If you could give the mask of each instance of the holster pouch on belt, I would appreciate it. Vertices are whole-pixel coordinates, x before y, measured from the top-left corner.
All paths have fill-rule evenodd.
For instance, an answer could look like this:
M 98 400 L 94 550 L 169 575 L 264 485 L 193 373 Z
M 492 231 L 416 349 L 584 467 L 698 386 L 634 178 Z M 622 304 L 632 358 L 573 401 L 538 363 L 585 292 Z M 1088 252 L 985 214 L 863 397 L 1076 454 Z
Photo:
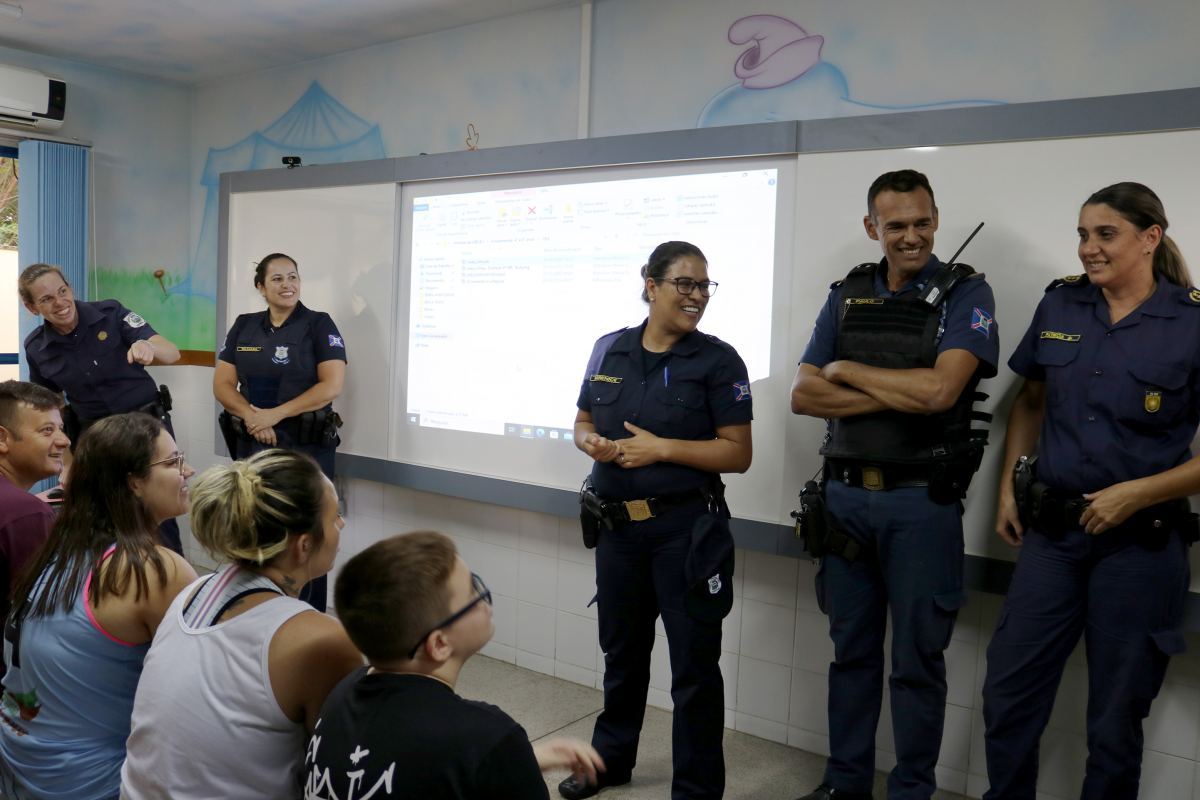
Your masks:
M 326 414 L 322 434 L 322 444 L 332 447 L 336 447 L 341 442 L 338 430 L 343 424 L 343 420 L 336 411 L 331 410 Z
M 297 416 L 297 443 L 303 445 L 336 445 L 340 440 L 337 433 L 337 429 L 341 424 L 341 417 L 330 409 L 321 409 L 314 411 L 304 412 Z
M 800 507 L 790 513 L 795 522 L 795 536 L 804 542 L 805 550 L 814 558 L 821 558 L 826 552 L 826 542 L 828 535 L 828 526 L 826 517 L 822 487 L 815 481 L 809 480 L 799 494 Z
M 218 426 L 230 458 L 237 459 L 239 439 L 249 438 L 242 419 L 223 410 L 218 416 Z
M 589 477 L 584 480 L 579 493 L 581 531 L 583 543 L 586 548 L 591 549 L 596 547 L 602 526 L 608 527 L 611 531 L 612 523 L 605 519 L 603 512 L 603 501 L 595 491 Z
M 164 384 L 160 384 L 158 388 L 157 402 L 161 409 L 161 415 L 166 415 L 172 410 L 173 406 L 172 398 L 168 387 Z
M 865 552 L 860 542 L 833 524 L 825 503 L 823 482 L 807 481 L 800 495 L 800 509 L 790 512 L 795 521 L 795 535 L 804 541 L 806 551 L 814 558 L 821 558 L 830 554 L 839 556 L 848 561 L 855 561 L 865 557 Z

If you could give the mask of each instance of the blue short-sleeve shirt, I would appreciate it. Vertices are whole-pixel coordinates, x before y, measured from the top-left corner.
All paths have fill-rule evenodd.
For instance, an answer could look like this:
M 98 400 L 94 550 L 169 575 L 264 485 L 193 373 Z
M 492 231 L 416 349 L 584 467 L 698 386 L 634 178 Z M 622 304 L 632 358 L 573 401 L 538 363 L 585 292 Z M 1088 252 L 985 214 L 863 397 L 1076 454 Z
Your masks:
M 937 350 L 938 354 L 955 348 L 971 352 L 979 361 L 979 378 L 990 378 L 996 374 L 999 361 L 998 323 L 995 318 L 995 302 L 991 288 L 982 276 L 959 281 L 943 304 L 943 316 Z M 819 314 L 811 338 L 799 362 L 821 368 L 836 359 L 837 315 L 840 284 L 834 284 Z M 897 292 L 891 292 L 886 286 L 887 263 L 885 258 L 876 269 L 874 279 L 875 296 L 884 298 L 920 293 L 941 266 L 941 262 L 934 255 L 916 277 Z
M 299 302 L 283 325 L 277 328 L 271 325 L 268 310 L 238 316 L 226 336 L 218 355 L 219 360 L 233 365 L 237 370 L 241 391 L 250 403 L 260 408 L 273 408 L 292 399 L 306 391 L 318 382 L 317 366 L 323 362 L 334 360 L 347 361 L 345 341 L 327 312 L 312 311 Z
M 751 423 L 753 417 L 751 391 L 746 366 L 734 348 L 716 337 L 695 331 L 683 337 L 648 371 L 641 343 L 646 321 L 636 328 L 624 329 L 602 336 L 595 345 L 581 387 L 576 407 L 591 414 L 597 433 L 614 441 L 632 436 L 623 426 L 626 421 L 663 438 L 694 440 L 714 439 L 718 427 Z M 627 470 L 616 464 L 595 462 L 592 469 L 593 486 L 605 498 L 623 500 L 658 496 L 703 487 L 712 480 L 712 474 L 679 464 L 664 462 Z
M 94 302 L 76 301 L 78 323 L 69 334 L 61 334 L 45 321 L 27 337 L 24 343 L 32 382 L 64 394 L 78 416 L 84 420 L 93 420 L 142 408 L 153 401 L 157 393 L 157 386 L 142 364 L 129 363 L 127 353 L 133 343 L 153 337 L 157 333 L 146 320 L 114 299 Z
M 1091 492 L 1125 481 L 1160 473 L 1187 460 L 1200 417 L 1200 292 L 1176 286 L 1159 276 L 1154 295 L 1115 325 L 1109 324 L 1109 308 L 1100 289 L 1079 276 L 1054 283 L 1038 305 L 1031 324 L 1008 362 L 1011 369 L 1025 378 L 1046 383 L 1045 412 L 1040 436 L 1038 478 L 1055 487 L 1072 492 Z

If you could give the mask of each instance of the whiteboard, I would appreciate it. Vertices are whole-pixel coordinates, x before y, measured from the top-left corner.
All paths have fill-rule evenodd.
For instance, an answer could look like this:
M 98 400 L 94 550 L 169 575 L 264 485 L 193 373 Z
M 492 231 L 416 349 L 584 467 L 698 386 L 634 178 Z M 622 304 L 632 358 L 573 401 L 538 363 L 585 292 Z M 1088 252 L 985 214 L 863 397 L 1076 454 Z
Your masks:
M 391 369 L 395 297 L 394 271 L 396 184 L 382 184 L 239 193 L 230 196 L 225 315 L 218 328 L 226 332 L 239 314 L 264 310 L 266 304 L 253 285 L 254 268 L 263 256 L 282 251 L 297 261 L 301 280 L 301 300 L 308 308 L 329 313 L 345 340 L 348 362 L 346 387 L 333 406 L 343 418 L 341 453 L 387 458 L 391 422 L 389 390 Z
M 1017 384 L 1005 362 L 1028 324 L 1046 285 L 1058 276 L 1080 273 L 1075 231 L 1079 206 L 1093 191 L 1119 180 L 1138 180 L 1160 194 L 1173 225 L 1169 232 L 1197 270 L 1200 264 L 1200 193 L 1191 166 L 1200 150 L 1200 131 L 1186 131 L 931 147 L 772 155 L 781 175 L 774 282 L 770 374 L 755 384 L 754 463 L 747 475 L 729 476 L 731 505 L 738 518 L 788 525 L 798 488 L 819 469 L 823 421 L 789 414 L 788 395 L 791 380 L 829 286 L 856 264 L 880 258 L 879 244 L 868 239 L 862 225 L 867 187 L 882 172 L 911 167 L 929 175 L 941 215 L 935 253 L 947 259 L 981 219 L 987 224 L 960 259 L 986 274 L 995 292 L 1001 357 L 998 376 L 980 385 L 991 397 L 982 408 L 996 414 L 989 448 L 965 505 L 966 552 L 1011 560 L 1016 555 L 991 532 L 1005 421 Z M 437 463 L 433 457 L 402 460 L 404 373 L 400 362 L 408 305 L 400 275 L 404 217 L 398 197 L 402 182 L 282 191 L 235 191 L 230 194 L 227 286 L 247 288 L 230 291 L 226 326 L 236 313 L 260 308 L 261 300 L 251 287 L 251 262 L 274 249 L 292 253 L 300 263 L 305 304 L 331 313 L 345 335 L 350 359 L 346 393 L 338 405 L 348 420 L 342 452 L 410 463 Z M 538 442 L 509 441 L 508 472 L 465 468 L 460 471 L 512 479 L 545 455 Z M 589 466 L 583 454 L 572 452 L 556 480 L 529 482 L 572 490 Z M 529 180 L 528 173 L 474 178 L 453 177 L 456 182 L 490 187 Z M 706 316 L 700 327 L 736 344 L 738 324 Z M 650 174 L 676 162 L 662 161 L 622 167 L 633 174 Z M 464 435 L 443 445 L 470 452 L 480 440 Z M 611 329 L 640 322 L 629 311 L 612 321 Z M 582 174 L 605 172 L 602 167 L 577 170 Z M 561 400 L 573 408 L 573 396 Z

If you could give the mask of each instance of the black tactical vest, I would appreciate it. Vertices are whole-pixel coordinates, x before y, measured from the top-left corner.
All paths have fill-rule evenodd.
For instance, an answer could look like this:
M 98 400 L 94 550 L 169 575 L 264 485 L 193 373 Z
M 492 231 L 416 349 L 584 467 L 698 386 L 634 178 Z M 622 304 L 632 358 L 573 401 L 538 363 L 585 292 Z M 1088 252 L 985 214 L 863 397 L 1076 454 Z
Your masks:
M 936 360 L 945 300 L 959 282 L 974 275 L 974 269 L 964 264 L 943 265 L 920 293 L 894 298 L 875 297 L 874 278 L 877 263 L 857 266 L 841 283 L 838 299 L 836 358 L 888 369 L 932 368 Z M 986 431 L 971 432 L 971 418 L 984 419 L 990 415 L 972 413 L 973 402 L 987 397 L 975 391 L 979 378 L 973 376 L 951 409 L 937 414 L 911 414 L 891 410 L 830 420 L 826 441 L 821 451 L 827 458 L 878 464 L 894 463 L 911 464 L 975 460 L 974 466 L 963 465 L 973 473 L 986 440 Z

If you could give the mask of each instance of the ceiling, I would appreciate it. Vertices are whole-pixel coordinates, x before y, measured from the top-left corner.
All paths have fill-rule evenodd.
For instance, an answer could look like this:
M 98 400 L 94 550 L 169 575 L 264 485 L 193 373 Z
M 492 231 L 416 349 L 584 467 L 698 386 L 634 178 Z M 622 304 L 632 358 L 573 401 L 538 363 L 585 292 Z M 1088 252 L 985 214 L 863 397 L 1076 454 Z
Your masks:
M 341 52 L 531 10 L 566 5 L 578 5 L 579 0 L 0 0 L 0 4 L 22 7 L 19 19 L 0 13 L 0 46 L 60 57 L 187 84 L 198 84 L 271 67 L 292 64 Z

